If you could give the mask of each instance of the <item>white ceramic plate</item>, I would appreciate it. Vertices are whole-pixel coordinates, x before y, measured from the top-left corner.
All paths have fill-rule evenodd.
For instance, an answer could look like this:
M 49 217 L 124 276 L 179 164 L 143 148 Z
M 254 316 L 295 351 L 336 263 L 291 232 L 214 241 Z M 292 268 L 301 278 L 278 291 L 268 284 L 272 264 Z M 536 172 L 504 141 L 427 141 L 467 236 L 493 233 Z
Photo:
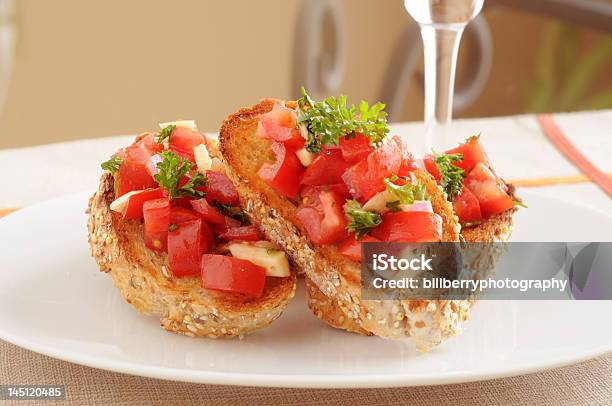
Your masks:
M 151 377 L 194 382 L 258 386 L 309 387 L 372 387 L 440 384 L 480 380 L 527 373 L 577 362 L 612 350 L 612 301 L 574 302 L 485 301 L 477 303 L 463 335 L 448 341 L 430 353 L 418 354 L 410 342 L 358 336 L 328 328 L 309 313 L 301 288 L 287 311 L 269 328 L 241 340 L 212 340 L 183 337 L 162 331 L 154 318 L 140 316 L 121 298 L 108 277 L 98 271 L 88 254 L 85 210 L 87 194 L 61 198 L 24 209 L 0 220 L 0 338 L 25 348 L 57 358 L 94 367 Z M 514 241 L 560 240 L 611 241 L 612 219 L 601 213 L 522 191 L 530 208 L 519 211 Z

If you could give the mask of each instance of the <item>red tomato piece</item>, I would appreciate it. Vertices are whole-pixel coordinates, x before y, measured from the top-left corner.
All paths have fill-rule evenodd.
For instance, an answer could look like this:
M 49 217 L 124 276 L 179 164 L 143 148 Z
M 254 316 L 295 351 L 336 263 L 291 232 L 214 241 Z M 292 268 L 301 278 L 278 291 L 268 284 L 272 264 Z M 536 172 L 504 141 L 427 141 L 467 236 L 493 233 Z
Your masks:
M 224 220 L 223 224 L 217 225 L 219 224 L 211 224 L 211 227 L 214 232 L 218 235 L 220 235 L 228 232 L 229 229 L 240 227 L 241 225 L 240 221 L 237 220 L 228 216 L 224 215 Z
M 307 185 L 325 185 L 342 183 L 342 175 L 348 167 L 348 163 L 344 160 L 343 155 L 340 149 L 326 149 L 320 153 L 306 169 L 302 180 L 302 184 Z
M 453 202 L 453 208 L 456 215 L 458 216 L 460 223 L 464 224 L 481 220 L 482 218 L 479 202 L 473 194 L 467 187 L 463 187 L 461 193 L 456 196 Z
M 168 231 L 170 223 L 170 202 L 168 198 L 159 198 L 144 202 L 143 207 L 145 245 L 150 249 L 156 251 L 165 251 L 167 247 Z
M 212 248 L 215 246 L 215 239 L 210 227 L 203 221 L 202 222 L 202 229 L 203 241 L 205 242 L 205 246 L 202 251 L 204 253 L 208 252 Z
M 397 173 L 398 176 L 403 177 L 408 177 L 417 167 L 415 163 L 414 159 L 411 153 L 407 151 L 404 151 L 404 156 L 401 163 L 400 167 Z
M 317 244 L 331 244 L 339 242 L 349 235 L 346 229 L 347 221 L 343 209 L 344 200 L 333 191 L 322 191 L 318 197 L 319 202 L 301 206 L 297 210 L 296 215 L 306 230 L 310 240 Z
M 480 210 L 483 218 L 487 218 L 493 215 L 500 213 L 513 207 L 514 203 L 511 197 L 507 194 L 502 181 L 494 175 L 488 167 L 482 163 L 477 163 L 464 181 L 464 186 L 470 190 L 478 200 L 480 206 Z
M 230 241 L 232 240 L 253 241 L 257 241 L 261 239 L 258 231 L 256 227 L 252 226 L 240 226 L 236 227 L 230 228 L 225 232 L 219 235 L 219 238 Z
M 371 231 L 372 236 L 383 241 L 392 242 L 431 242 L 440 241 L 442 237 L 442 220 L 440 216 L 434 213 L 423 211 L 408 211 L 406 212 L 391 212 L 383 215 L 381 225 Z
M 350 168 L 343 174 L 342 178 L 353 196 L 362 203 L 366 201 L 375 194 L 385 189 L 383 179 L 398 173 L 402 163 L 403 155 L 401 147 L 401 141 L 398 136 L 394 138 L 385 143 L 371 153 L 366 159 L 359 162 Z
M 143 206 L 146 201 L 161 198 L 165 196 L 165 190 L 161 188 L 157 188 L 155 189 L 146 189 L 136 194 L 130 196 L 126 207 L 123 213 L 123 219 L 126 220 L 135 219 L 139 219 L 143 217 Z
M 203 288 L 243 294 L 249 297 L 256 298 L 261 297 L 265 284 L 265 269 L 249 261 L 228 256 L 206 254 L 202 256 L 201 264 L 202 286 Z
M 195 159 L 193 150 L 197 145 L 206 144 L 206 137 L 198 132 L 185 127 L 176 127 L 172 132 L 169 138 L 169 149 L 177 155 L 195 164 Z
M 464 170 L 467 175 L 478 163 L 482 163 L 488 166 L 489 160 L 480 141 L 479 135 L 474 137 L 470 137 L 467 141 L 452 149 L 446 151 L 446 154 L 451 154 L 458 153 L 462 154 L 463 158 L 462 160 L 452 164 Z
M 235 206 L 239 204 L 238 192 L 233 184 L 228 177 L 220 173 L 212 171 L 207 171 L 206 176 L 208 180 L 203 189 L 206 194 L 206 198 L 211 203 L 215 201 L 226 205 Z
M 171 207 L 170 216 L 170 224 L 178 224 L 182 223 L 196 220 L 202 218 L 196 212 L 188 208 L 181 206 L 176 207 Z
M 300 193 L 301 198 L 299 203 L 304 206 L 309 206 L 321 209 L 320 201 L 319 196 L 321 192 L 328 191 L 332 191 L 345 201 L 346 199 L 350 198 L 350 193 L 348 189 L 344 183 L 340 183 L 336 184 L 327 185 L 319 186 L 314 186 L 304 185 Z
M 216 208 L 212 206 L 204 199 L 199 199 L 197 200 L 191 200 L 190 202 L 191 206 L 196 213 L 207 223 L 213 225 L 225 225 L 225 216 L 219 212 Z
M 198 218 L 197 219 L 176 224 L 176 228 L 168 233 L 168 256 L 169 268 L 175 277 L 196 276 L 201 272 L 201 267 L 202 249 L 206 250 L 201 228 L 202 224 L 202 220 Z
M 438 181 L 442 178 L 441 177 L 435 162 L 434 156 L 430 154 L 426 154 L 423 160 L 423 161 L 426 171 L 430 174 Z
M 304 168 L 294 153 L 286 148 L 284 144 L 276 142 L 272 144 L 271 148 L 277 160 L 274 164 L 268 163 L 264 163 L 258 172 L 259 177 L 277 192 L 282 195 L 291 198 L 296 197 L 300 187 L 300 182 L 304 172 Z
M 260 119 L 258 126 L 257 135 L 262 138 L 268 139 L 282 143 L 289 148 L 295 150 L 303 147 L 304 143 L 304 139 L 301 135 L 300 131 L 296 128 L 296 111 L 278 104 L 270 112 L 260 115 Z
M 350 164 L 354 164 L 366 158 L 373 150 L 373 149 L 368 138 L 361 134 L 357 133 L 354 137 L 340 137 L 339 146 L 344 160 Z
M 367 235 L 358 240 L 357 240 L 352 236 L 349 237 L 339 245 L 338 251 L 342 254 L 355 261 L 361 262 L 362 257 L 362 253 L 361 249 L 362 243 L 367 242 L 381 242 L 381 241 L 373 237 Z

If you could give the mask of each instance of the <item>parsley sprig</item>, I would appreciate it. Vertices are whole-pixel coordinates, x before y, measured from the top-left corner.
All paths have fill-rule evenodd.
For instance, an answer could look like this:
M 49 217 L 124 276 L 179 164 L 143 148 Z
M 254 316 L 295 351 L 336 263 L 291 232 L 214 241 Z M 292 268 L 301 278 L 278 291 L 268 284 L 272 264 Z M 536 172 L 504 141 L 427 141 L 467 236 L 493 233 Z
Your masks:
M 176 128 L 176 127 L 177 126 L 172 124 L 165 127 L 158 132 L 157 137 L 157 141 L 158 145 L 163 143 L 165 139 L 169 139 L 172 133 Z
M 387 206 L 390 210 L 395 211 L 399 210 L 399 204 L 404 205 L 411 204 L 418 200 L 429 200 L 427 193 L 426 186 L 417 180 L 414 184 L 409 179 L 405 178 L 406 182 L 404 185 L 398 185 L 393 183 L 400 178 L 396 175 L 391 176 L 393 177 L 383 179 L 387 191 L 393 193 L 399 200 L 396 202 L 387 203 Z
M 344 207 L 345 214 L 349 221 L 347 227 L 347 231 L 355 233 L 355 239 L 361 239 L 369 230 L 378 226 L 383 222 L 380 214 L 364 210 L 357 200 L 352 199 L 347 201 Z
M 181 158 L 169 150 L 159 153 L 163 160 L 156 165 L 160 172 L 154 176 L 159 186 L 167 190 L 170 199 L 182 197 L 191 197 L 200 198 L 204 196 L 204 192 L 196 189 L 196 187 L 204 186 L 208 179 L 201 173 L 196 170 L 192 172 L 194 165 L 190 162 Z M 179 186 L 180 181 L 186 174 L 191 174 L 188 180 L 184 185 Z
M 463 155 L 459 153 L 451 154 L 439 154 L 434 151 L 434 161 L 440 175 L 440 183 L 443 189 L 446 193 L 448 197 L 448 200 L 452 202 L 457 195 L 462 191 L 463 179 L 464 170 L 452 164 L 463 160 Z
M 306 126 L 308 133 L 308 138 L 305 143 L 305 148 L 312 153 L 319 153 L 324 145 L 338 145 L 340 137 L 353 137 L 359 132 L 369 139 L 372 146 L 376 147 L 382 142 L 389 130 L 387 126 L 387 114 L 383 111 L 385 105 L 379 102 L 370 107 L 368 103 L 362 100 L 357 108 L 354 104 L 348 105 L 346 96 L 342 95 L 337 98 L 332 96 L 322 101 L 314 101 L 302 86 L 301 90 L 303 97 L 298 100 L 297 117 L 297 126 Z
M 108 161 L 102 163 L 101 166 L 102 169 L 107 171 L 114 175 L 119 169 L 120 165 L 121 167 L 122 159 L 118 156 L 114 156 L 107 160 Z

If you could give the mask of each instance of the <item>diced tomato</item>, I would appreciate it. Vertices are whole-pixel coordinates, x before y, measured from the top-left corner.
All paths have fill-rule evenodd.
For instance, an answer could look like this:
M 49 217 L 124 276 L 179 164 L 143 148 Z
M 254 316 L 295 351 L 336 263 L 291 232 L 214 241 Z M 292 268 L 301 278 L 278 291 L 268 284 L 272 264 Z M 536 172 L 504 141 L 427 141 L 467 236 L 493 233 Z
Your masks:
M 392 242 L 431 242 L 440 241 L 442 237 L 442 220 L 440 216 L 434 213 L 422 211 L 408 211 L 406 212 L 390 212 L 383 215 L 381 225 L 371 231 L 372 236 L 383 241 Z
M 170 216 L 170 224 L 179 224 L 185 222 L 193 221 L 201 218 L 196 212 L 188 208 L 179 206 L 180 207 L 171 207 Z
M 168 235 L 168 228 L 170 224 L 170 202 L 168 198 L 159 198 L 144 202 L 143 207 L 145 245 L 152 250 L 161 252 L 166 250 Z
M 201 264 L 202 286 L 203 288 L 243 294 L 249 297 L 256 298 L 260 297 L 264 291 L 266 269 L 249 261 L 222 255 L 214 255 L 206 254 L 202 256 Z
M 199 214 L 202 219 L 208 224 L 221 225 L 225 225 L 225 216 L 219 212 L 216 208 L 212 206 L 204 199 L 199 199 L 197 200 L 191 200 L 190 202 L 191 206 L 195 212 Z
M 340 149 L 326 149 L 320 153 L 306 169 L 302 180 L 302 184 L 309 185 L 325 185 L 342 183 L 342 175 L 348 167 L 348 163 L 344 160 L 343 155 Z
M 161 198 L 165 196 L 165 191 L 161 188 L 157 188 L 155 189 L 146 189 L 139 193 L 130 196 L 126 207 L 123 213 L 123 219 L 126 220 L 135 219 L 139 219 L 143 217 L 143 205 L 146 201 Z
M 202 224 L 202 220 L 198 218 L 197 219 L 180 223 L 175 225 L 176 228 L 168 233 L 168 258 L 170 270 L 175 277 L 196 276 L 201 272 L 201 266 L 202 250 L 206 251 L 205 243 L 203 243 L 203 237 L 201 228 Z
M 151 155 L 156 154 L 162 152 L 164 148 L 162 144 L 157 143 L 156 134 L 152 133 L 145 133 L 140 135 L 134 145 L 138 145 L 141 149 L 146 149 L 148 154 Z
M 460 223 L 464 224 L 481 220 L 482 217 L 478 200 L 467 187 L 463 187 L 461 193 L 455 197 L 453 204 L 453 208 L 456 215 L 458 216 Z
M 303 147 L 304 143 L 304 139 L 301 135 L 300 131 L 296 128 L 296 111 L 278 104 L 270 112 L 260 115 L 260 120 L 258 124 L 257 136 L 282 143 L 289 148 L 295 150 Z
M 277 160 L 274 164 L 268 163 L 264 163 L 258 172 L 259 177 L 281 195 L 292 198 L 296 197 L 300 187 L 300 182 L 303 175 L 304 169 L 297 157 L 294 153 L 286 148 L 284 144 L 276 142 L 272 144 L 271 148 Z
M 220 235 L 228 232 L 229 229 L 240 227 L 241 225 L 240 221 L 237 220 L 231 217 L 224 215 L 224 219 L 223 224 L 211 224 L 211 229 L 218 235 Z
M 215 246 L 215 239 L 210 227 L 203 221 L 202 222 L 202 230 L 203 240 L 205 243 L 205 248 L 201 251 L 204 253 L 208 252 L 209 250 Z
M 467 141 L 452 149 L 446 151 L 446 154 L 451 154 L 458 153 L 462 154 L 463 158 L 462 160 L 452 164 L 464 170 L 467 175 L 478 163 L 482 163 L 488 166 L 488 158 L 480 141 L 479 135 L 474 137 L 470 137 Z
M 122 157 L 122 162 L 117 173 L 117 183 L 116 198 L 130 191 L 158 187 L 152 176 L 147 169 L 147 165 L 151 156 L 160 152 L 164 147 L 156 142 L 154 134 L 143 134 L 131 145 L 114 155 Z
M 256 227 L 252 226 L 240 226 L 238 227 L 230 228 L 224 233 L 219 235 L 219 238 L 230 241 L 232 240 L 253 241 L 257 241 L 261 239 L 258 231 Z
M 392 175 L 397 174 L 402 163 L 403 156 L 399 137 L 395 137 L 385 143 L 371 153 L 366 159 L 359 162 L 347 170 L 342 177 L 344 182 L 347 186 L 354 197 L 362 203 L 366 201 L 378 192 L 382 191 L 385 187 L 383 179 Z
M 321 191 L 318 197 L 319 202 L 300 206 L 297 211 L 296 215 L 306 230 L 310 240 L 317 244 L 331 244 L 339 242 L 348 236 L 346 229 L 347 223 L 343 208 L 344 200 L 333 191 Z
M 351 236 L 349 237 L 339 245 L 338 251 L 342 254 L 355 261 L 361 261 L 362 257 L 361 247 L 363 242 L 382 242 L 376 238 L 367 235 L 358 240 Z
M 433 155 L 429 154 L 428 154 L 424 157 L 423 161 L 426 171 L 430 174 L 438 181 L 442 178 L 441 177 L 437 167 L 435 163 L 435 159 Z
M 153 155 L 148 159 L 146 164 L 145 164 L 147 171 L 151 177 L 153 177 L 159 173 L 159 169 L 157 166 L 157 164 L 163 161 L 163 160 L 160 154 L 156 154 L 154 155 Z
M 304 185 L 300 193 L 300 205 L 305 206 L 309 206 L 321 209 L 321 206 L 319 196 L 321 192 L 326 191 L 332 191 L 345 201 L 346 199 L 350 198 L 350 193 L 348 189 L 344 183 L 339 183 L 337 184 L 326 185 L 320 186 L 314 186 Z
M 368 138 L 361 134 L 357 133 L 354 137 L 340 137 L 339 146 L 344 160 L 350 164 L 354 164 L 366 158 L 373 150 L 373 149 Z
M 482 162 L 476 164 L 464 181 L 464 186 L 468 188 L 474 195 L 478 201 L 480 206 L 480 210 L 483 218 L 487 218 L 491 216 L 512 208 L 514 204 L 512 198 L 506 192 L 503 186 L 503 182 L 493 174 L 491 170 Z
M 407 151 L 404 152 L 404 156 L 403 158 L 399 169 L 397 175 L 401 177 L 405 177 L 410 176 L 410 173 L 417 169 L 414 159 L 411 153 Z
M 195 159 L 193 150 L 197 145 L 206 144 L 206 137 L 198 132 L 185 127 L 176 127 L 172 132 L 169 138 L 169 149 L 177 155 L 195 164 Z
M 207 182 L 203 189 L 206 194 L 206 199 L 211 203 L 215 201 L 224 204 L 234 206 L 239 204 L 239 200 L 237 191 L 235 187 L 228 177 L 220 173 L 213 171 L 206 171 Z

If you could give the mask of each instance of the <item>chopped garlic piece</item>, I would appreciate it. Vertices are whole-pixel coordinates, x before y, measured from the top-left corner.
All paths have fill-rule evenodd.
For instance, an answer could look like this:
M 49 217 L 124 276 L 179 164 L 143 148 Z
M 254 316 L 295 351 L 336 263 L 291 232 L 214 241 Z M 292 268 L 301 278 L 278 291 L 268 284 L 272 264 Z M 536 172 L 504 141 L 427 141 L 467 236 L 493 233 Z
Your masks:
M 175 121 L 163 123 L 159 123 L 160 130 L 166 127 L 171 125 L 175 125 L 177 127 L 181 127 L 188 128 L 194 131 L 197 131 L 197 126 L 194 120 L 177 120 L 179 121 Z
M 266 276 L 277 277 L 286 277 L 290 276 L 290 270 L 288 261 L 286 255 L 283 251 L 251 245 L 243 243 L 231 243 L 228 247 L 233 257 L 249 261 L 266 269 Z
M 204 174 L 206 171 L 211 169 L 212 165 L 212 160 L 205 145 L 201 144 L 195 147 L 193 151 L 194 151 L 195 160 L 196 162 L 198 171 Z
M 313 154 L 305 148 L 302 148 L 296 151 L 296 155 L 301 163 L 302 163 L 302 165 L 306 167 L 310 165 L 314 159 L 314 154 Z

